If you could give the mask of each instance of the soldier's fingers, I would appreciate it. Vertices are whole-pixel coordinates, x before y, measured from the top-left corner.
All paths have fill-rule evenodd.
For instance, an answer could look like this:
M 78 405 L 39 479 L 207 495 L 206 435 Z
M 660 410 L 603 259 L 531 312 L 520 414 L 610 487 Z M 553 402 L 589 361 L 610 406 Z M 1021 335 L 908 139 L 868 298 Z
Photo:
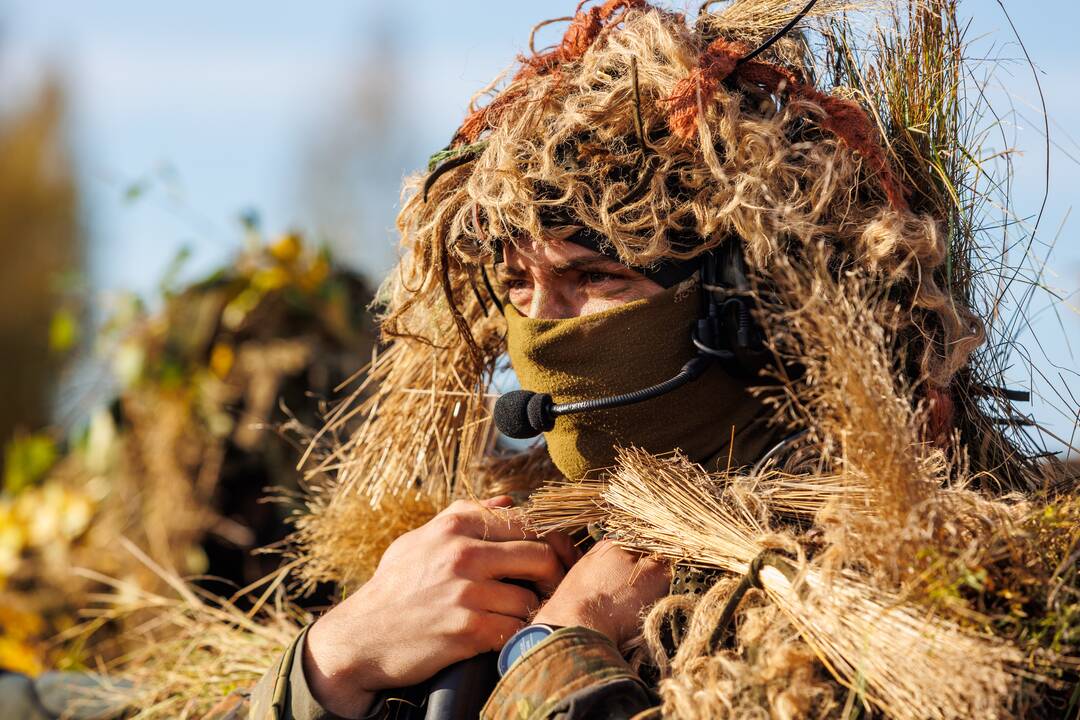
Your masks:
M 558 532 L 551 532 L 543 535 L 540 539 L 549 544 L 555 551 L 567 570 L 571 567 L 581 558 L 582 554 L 571 538 L 564 533 Z
M 541 594 L 546 596 L 553 592 L 565 575 L 564 565 L 550 544 L 542 542 L 526 541 L 509 541 L 487 544 L 482 559 L 482 571 L 485 577 L 498 579 L 505 578 L 524 580 L 534 583 Z
M 454 504 L 431 522 L 432 526 L 445 534 L 469 537 L 496 542 L 516 540 L 536 540 L 536 533 L 524 527 L 522 512 L 519 508 L 487 508 L 473 502 L 471 506 Z
M 469 607 L 525 620 L 529 619 L 539 606 L 539 598 L 533 591 L 521 586 L 492 579 L 469 583 L 462 593 L 461 602 Z
M 500 650 L 515 633 L 525 626 L 526 622 L 520 618 L 503 615 L 496 613 L 487 613 L 484 617 L 483 630 L 480 634 L 480 652 Z

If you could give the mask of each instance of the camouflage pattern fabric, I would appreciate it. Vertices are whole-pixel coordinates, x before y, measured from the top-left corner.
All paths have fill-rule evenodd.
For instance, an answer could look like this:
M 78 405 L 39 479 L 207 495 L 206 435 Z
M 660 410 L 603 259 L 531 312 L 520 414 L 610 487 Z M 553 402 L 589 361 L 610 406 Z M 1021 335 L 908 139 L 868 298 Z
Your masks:
M 0 671 L 0 720 L 100 720 L 118 720 L 127 715 L 130 708 L 130 694 L 134 691 L 129 683 L 113 681 L 92 673 L 54 671 L 45 673 L 35 678 L 20 673 Z
M 583 627 L 571 627 L 558 630 L 534 648 L 510 669 L 497 686 L 481 713 L 482 720 L 585 720 L 624 720 L 650 711 L 657 703 L 657 699 L 628 665 L 614 644 L 604 635 Z
M 483 720 L 625 720 L 651 713 L 659 701 L 627 664 L 611 641 L 601 634 L 585 628 L 562 628 L 535 647 L 510 670 L 493 692 L 481 714 Z M 335 720 L 336 716 L 326 710 L 313 697 L 304 677 L 300 657 L 305 632 L 301 634 L 249 693 L 235 693 L 224 700 L 206 720 L 238 720 L 245 717 L 251 720 Z M 423 717 L 422 698 L 400 697 L 388 693 L 377 701 L 364 720 L 409 720 Z

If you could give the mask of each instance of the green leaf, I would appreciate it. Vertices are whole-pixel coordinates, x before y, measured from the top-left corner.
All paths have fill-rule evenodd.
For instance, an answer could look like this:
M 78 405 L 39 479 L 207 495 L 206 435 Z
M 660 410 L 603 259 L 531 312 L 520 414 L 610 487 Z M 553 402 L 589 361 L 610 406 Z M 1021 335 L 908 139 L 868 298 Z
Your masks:
M 9 493 L 16 494 L 37 482 L 51 469 L 58 459 L 59 453 L 55 441 L 46 434 L 38 433 L 29 435 L 17 436 L 5 447 L 4 466 L 4 490 Z
M 150 183 L 144 179 L 139 179 L 126 186 L 123 193 L 123 200 L 127 203 L 133 203 L 142 197 L 150 187 Z
M 55 352 L 65 352 L 71 349 L 78 342 L 79 330 L 78 322 L 73 312 L 66 308 L 61 308 L 54 313 L 51 319 L 49 330 L 49 348 Z
M 177 291 L 177 282 L 180 274 L 184 266 L 193 253 L 191 246 L 184 243 L 173 257 L 166 268 L 158 285 L 160 293 L 166 297 Z

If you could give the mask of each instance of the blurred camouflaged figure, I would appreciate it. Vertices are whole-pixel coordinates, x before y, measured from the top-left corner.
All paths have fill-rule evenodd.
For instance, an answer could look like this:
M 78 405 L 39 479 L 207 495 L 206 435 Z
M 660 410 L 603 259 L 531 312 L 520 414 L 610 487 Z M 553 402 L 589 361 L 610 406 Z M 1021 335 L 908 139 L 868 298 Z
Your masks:
M 482 694 L 484 719 L 621 718 L 658 716 L 738 717 L 751 706 L 768 717 L 826 717 L 842 710 L 844 683 L 857 683 L 842 643 L 800 637 L 798 620 L 754 603 L 742 605 L 738 632 L 725 628 L 745 591 L 754 586 L 776 602 L 808 556 L 841 558 L 842 546 L 893 569 L 919 556 L 888 513 L 955 499 L 938 497 L 962 442 L 971 473 L 994 473 L 985 495 L 963 497 L 1003 519 L 1008 513 L 991 498 L 1002 490 L 1030 491 L 1044 482 L 1038 468 L 1007 442 L 973 397 L 1008 393 L 981 385 L 968 361 L 985 337 L 962 266 L 963 216 L 906 126 L 879 126 L 842 81 L 858 77 L 855 67 L 835 61 L 831 94 L 814 86 L 815 56 L 792 30 L 799 20 L 832 14 L 843 4 L 745 0 L 713 12 L 707 2 L 694 20 L 637 0 L 612 0 L 577 10 L 559 44 L 523 57 L 509 81 L 476 103 L 446 149 L 433 156 L 428 175 L 416 179 L 398 222 L 405 253 L 385 289 L 384 338 L 393 342 L 369 373 L 380 386 L 362 429 L 333 456 L 347 459 L 336 481 L 317 491 L 297 536 L 306 580 L 358 585 L 371 575 L 380 518 L 401 531 L 416 528 L 455 498 L 533 492 L 533 528 L 580 530 L 590 512 L 600 533 L 613 530 L 621 545 L 659 553 L 673 563 L 670 592 L 630 638 L 602 631 L 604 617 L 566 627 L 543 626 L 550 607 L 592 552 L 565 567 L 566 577 L 524 630 L 500 639 L 505 672 L 492 691 L 471 689 L 444 667 L 428 668 L 425 680 L 402 690 L 370 683 L 344 706 L 356 717 L 454 717 L 434 711 L 437 686 Z M 630 477 L 636 457 L 656 474 L 696 487 L 699 472 L 756 478 L 762 462 L 791 473 L 803 466 L 831 478 L 815 456 L 859 457 L 858 443 L 836 450 L 853 433 L 896 438 L 905 481 L 880 495 L 853 481 L 852 490 L 872 498 L 880 515 L 852 524 L 881 541 L 833 545 L 836 525 L 815 526 L 821 504 L 782 501 L 784 491 L 744 512 L 798 540 L 751 540 L 745 559 L 710 561 L 657 539 L 665 528 L 615 512 L 626 509 L 605 491 Z M 953 692 L 934 687 L 942 675 L 913 676 L 936 662 L 922 647 L 888 656 L 862 703 L 898 717 L 955 716 L 1020 705 L 1000 645 L 971 655 L 971 683 Z M 336 716 L 315 698 L 335 684 L 333 656 L 312 647 L 318 622 L 301 633 L 250 694 L 229 696 L 218 715 L 309 720 Z M 853 387 L 889 389 L 862 409 L 894 413 L 895 433 L 833 423 L 798 408 L 826 409 L 830 361 L 873 361 L 876 337 L 888 355 Z M 936 93 L 930 74 L 953 69 L 954 4 L 930 3 L 908 8 L 912 63 L 897 75 L 871 74 L 876 83 L 923 81 Z M 543 433 L 552 473 L 542 450 L 509 458 L 492 456 L 484 388 L 505 352 L 527 393 L 495 413 L 503 431 Z M 868 323 L 865 352 L 815 346 L 814 329 L 840 330 L 796 314 L 801 301 L 813 311 Z M 600 410 L 565 407 L 652 388 L 649 399 Z M 942 620 L 941 638 L 957 637 L 982 648 L 962 630 Z M 656 465 L 619 447 L 675 456 Z M 704 604 L 719 627 L 687 621 Z M 882 85 L 881 103 L 895 102 L 900 88 Z M 864 475 L 894 466 L 879 454 Z M 416 508 L 411 519 L 391 512 L 396 503 Z M 740 589 L 716 572 L 736 568 Z M 540 634 L 531 647 L 519 644 L 528 630 Z M 933 138 L 956 141 L 952 124 Z M 755 318 L 773 343 L 764 350 Z M 702 500 L 702 518 L 721 506 Z
M 287 532 L 287 507 L 261 501 L 267 485 L 288 493 L 297 491 L 296 452 L 272 430 L 291 419 L 310 425 L 319 417 L 319 402 L 354 371 L 356 358 L 371 353 L 375 332 L 365 308 L 372 295 L 362 277 L 338 264 L 327 250 L 308 246 L 296 233 L 265 241 L 251 224 L 248 247 L 203 279 L 165 291 L 161 309 L 150 312 L 133 300 L 106 323 L 106 337 L 121 340 L 119 353 L 128 353 L 117 391 L 95 414 L 86 438 L 67 442 L 43 476 L 0 498 L 0 522 L 9 559 L 0 573 L 0 666 L 0 718 L 102 718 L 124 714 L 126 680 L 72 672 L 41 672 L 41 666 L 89 664 L 100 655 L 111 658 L 145 645 L 145 639 L 125 636 L 123 622 L 110 623 L 77 644 L 46 641 L 71 627 L 104 588 L 101 577 L 120 578 L 145 591 L 161 590 L 168 582 L 140 558 L 120 547 L 122 538 L 132 542 L 159 566 L 202 576 L 203 588 L 242 587 L 273 570 L 280 560 L 251 550 L 280 541 Z M 21 614 L 38 620 L 40 626 L 22 636 L 5 631 Z M 71 514 L 83 522 L 74 528 L 64 519 L 67 503 L 86 512 Z M 109 688 L 110 699 L 97 697 L 100 684 Z

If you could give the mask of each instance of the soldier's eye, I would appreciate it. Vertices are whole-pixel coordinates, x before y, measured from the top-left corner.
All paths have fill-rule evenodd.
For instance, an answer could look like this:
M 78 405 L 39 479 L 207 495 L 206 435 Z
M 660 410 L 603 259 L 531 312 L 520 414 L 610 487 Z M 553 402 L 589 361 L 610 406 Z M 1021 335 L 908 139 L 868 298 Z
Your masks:
M 594 284 L 599 284 L 620 279 L 619 276 L 610 273 L 593 271 L 595 272 L 591 272 L 585 273 L 584 278 L 587 283 Z

